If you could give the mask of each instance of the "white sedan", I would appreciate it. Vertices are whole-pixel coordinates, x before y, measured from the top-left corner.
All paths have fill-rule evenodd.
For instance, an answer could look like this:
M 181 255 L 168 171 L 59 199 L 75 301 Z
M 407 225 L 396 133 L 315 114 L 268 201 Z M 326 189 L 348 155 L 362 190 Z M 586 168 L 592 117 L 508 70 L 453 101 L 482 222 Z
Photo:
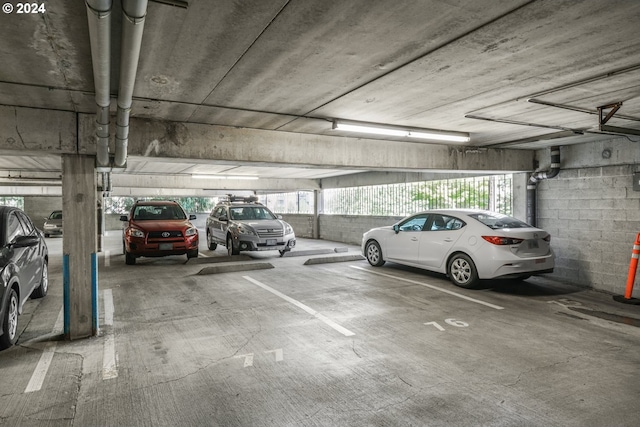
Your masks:
M 426 211 L 410 216 L 391 226 L 375 228 L 363 234 L 362 251 L 371 266 L 381 266 L 387 261 L 447 274 L 455 285 L 466 288 L 476 287 L 480 279 L 507 278 L 525 279 L 533 275 L 553 272 L 555 256 L 550 246 L 550 236 L 548 232 L 529 225 L 517 219 L 494 212 L 477 210 L 447 210 Z

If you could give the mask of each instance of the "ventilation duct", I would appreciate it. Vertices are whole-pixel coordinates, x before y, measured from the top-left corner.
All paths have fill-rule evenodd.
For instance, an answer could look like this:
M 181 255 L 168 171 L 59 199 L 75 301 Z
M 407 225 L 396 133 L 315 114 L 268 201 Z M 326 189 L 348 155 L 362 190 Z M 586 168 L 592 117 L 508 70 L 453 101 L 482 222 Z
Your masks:
M 532 173 L 527 184 L 527 223 L 533 226 L 537 226 L 537 205 L 536 201 L 537 195 L 536 190 L 538 181 L 553 178 L 559 174 L 560 168 L 560 150 L 559 146 L 553 146 L 551 149 L 551 163 L 549 171 L 540 171 Z

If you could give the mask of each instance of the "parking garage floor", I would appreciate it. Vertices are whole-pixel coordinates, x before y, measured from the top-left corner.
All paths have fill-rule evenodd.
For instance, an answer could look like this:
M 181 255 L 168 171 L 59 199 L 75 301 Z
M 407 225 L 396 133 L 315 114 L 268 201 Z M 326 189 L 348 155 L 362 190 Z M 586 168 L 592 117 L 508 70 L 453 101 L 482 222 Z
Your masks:
M 213 252 L 201 246 L 201 258 L 187 262 L 185 257 L 139 259 L 136 266 L 125 265 L 118 233 L 105 237 L 105 252 L 100 254 L 99 279 L 100 336 L 72 342 L 61 340 L 62 310 L 61 238 L 47 238 L 51 254 L 49 296 L 28 302 L 21 320 L 19 345 L 0 353 L 0 424 L 37 426 L 134 425 L 165 426 L 515 426 L 640 426 L 640 307 L 614 302 L 611 296 L 538 277 L 519 283 L 486 282 L 481 290 L 456 289 L 444 276 L 391 264 L 375 269 L 359 257 L 359 247 L 302 239 L 289 257 L 266 252 L 230 261 L 223 247 Z

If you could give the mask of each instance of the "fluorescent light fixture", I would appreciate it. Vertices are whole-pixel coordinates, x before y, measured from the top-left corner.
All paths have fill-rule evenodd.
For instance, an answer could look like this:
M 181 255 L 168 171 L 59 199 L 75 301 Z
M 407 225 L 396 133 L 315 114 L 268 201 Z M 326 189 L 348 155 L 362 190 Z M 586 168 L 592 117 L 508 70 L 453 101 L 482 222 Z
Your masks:
M 190 176 L 195 179 L 214 179 L 223 180 L 227 179 L 234 180 L 232 179 L 239 180 L 257 180 L 260 178 L 257 176 L 244 176 L 222 175 L 217 175 L 211 174 L 207 175 L 195 174 Z
M 403 128 L 391 126 L 387 126 L 370 123 L 347 122 L 339 120 L 333 120 L 333 129 L 351 132 L 376 134 L 381 135 L 404 137 L 442 141 L 459 142 L 469 142 L 470 138 L 467 133 L 422 129 Z

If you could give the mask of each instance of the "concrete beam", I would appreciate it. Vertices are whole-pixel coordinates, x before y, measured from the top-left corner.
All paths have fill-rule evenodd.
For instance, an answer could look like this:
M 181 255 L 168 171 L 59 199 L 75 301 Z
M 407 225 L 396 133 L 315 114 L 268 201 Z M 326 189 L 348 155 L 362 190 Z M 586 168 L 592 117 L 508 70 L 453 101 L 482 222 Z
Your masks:
M 128 151 L 130 155 L 151 158 L 175 158 L 260 164 L 273 166 L 288 165 L 356 169 L 419 171 L 435 170 L 442 171 L 501 171 L 508 172 L 533 170 L 534 150 L 483 149 L 416 143 L 306 134 L 188 123 L 182 123 L 132 118 Z M 79 154 L 95 154 L 94 116 L 79 114 Z
M 223 192 L 240 190 L 255 191 L 280 191 L 284 192 L 302 190 L 314 190 L 320 188 L 318 181 L 309 179 L 270 179 L 248 180 L 222 179 L 196 179 L 189 176 L 172 175 L 166 176 L 145 175 L 112 173 L 113 194 L 117 193 L 122 188 L 128 188 L 136 192 L 143 189 L 152 191 L 149 195 L 155 195 L 159 189 L 174 189 L 179 190 L 186 196 L 208 189 L 215 189 Z
M 76 122 L 76 114 L 72 112 L 7 106 L 0 106 L 0 152 L 9 154 L 30 155 L 42 155 L 46 153 L 55 154 L 72 154 L 77 152 L 76 139 L 77 135 Z
M 34 186 L 17 186 L 13 185 L 5 186 L 0 185 L 0 196 L 62 196 L 62 186 L 40 186 L 42 185 Z

